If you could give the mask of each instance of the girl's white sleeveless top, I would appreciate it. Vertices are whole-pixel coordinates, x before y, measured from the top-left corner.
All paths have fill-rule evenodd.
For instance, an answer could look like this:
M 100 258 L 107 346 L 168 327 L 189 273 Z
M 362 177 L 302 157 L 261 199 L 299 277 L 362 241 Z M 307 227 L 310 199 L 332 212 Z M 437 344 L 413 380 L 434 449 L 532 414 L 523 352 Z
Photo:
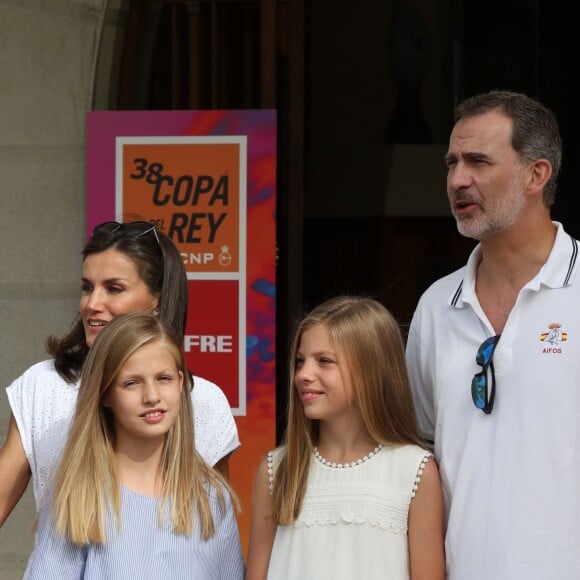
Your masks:
M 413 445 L 386 446 L 368 460 L 352 467 L 341 468 L 328 466 L 312 456 L 307 488 L 300 515 L 292 526 L 278 526 L 272 551 L 268 573 L 268 580 L 297 580 L 312 579 L 345 580 L 409 580 L 408 527 L 409 507 L 420 480 L 426 462 L 431 456 L 430 452 Z M 271 481 L 284 449 L 279 448 L 268 454 Z

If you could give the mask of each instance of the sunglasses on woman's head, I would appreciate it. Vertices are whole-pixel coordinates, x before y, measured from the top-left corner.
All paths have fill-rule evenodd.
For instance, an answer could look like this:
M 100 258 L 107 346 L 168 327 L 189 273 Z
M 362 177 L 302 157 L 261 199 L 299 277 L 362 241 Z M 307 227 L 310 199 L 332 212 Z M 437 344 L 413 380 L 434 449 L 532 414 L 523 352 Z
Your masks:
M 159 244 L 159 239 L 154 225 L 149 222 L 143 221 L 136 221 L 124 223 L 120 223 L 115 221 L 109 221 L 97 225 L 93 230 L 93 234 L 103 233 L 103 232 L 112 234 L 117 233 L 121 236 L 136 238 L 151 232 L 154 234 L 158 244 Z

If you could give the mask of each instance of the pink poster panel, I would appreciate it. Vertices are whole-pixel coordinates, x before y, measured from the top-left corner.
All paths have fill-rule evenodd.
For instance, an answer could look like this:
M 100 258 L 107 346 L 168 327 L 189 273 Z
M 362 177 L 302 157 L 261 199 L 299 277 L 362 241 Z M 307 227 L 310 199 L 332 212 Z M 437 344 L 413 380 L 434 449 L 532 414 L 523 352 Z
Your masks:
M 239 519 L 243 546 L 247 549 L 252 483 L 256 467 L 263 453 L 275 445 L 275 211 L 276 189 L 276 115 L 274 110 L 242 110 L 238 111 L 100 111 L 87 113 L 87 236 L 100 221 L 142 219 L 152 223 L 171 238 L 181 252 L 187 272 L 189 301 L 184 348 L 188 364 L 194 374 L 207 378 L 220 386 L 229 400 L 237 425 L 242 445 L 230 462 L 231 480 L 242 499 L 243 511 Z

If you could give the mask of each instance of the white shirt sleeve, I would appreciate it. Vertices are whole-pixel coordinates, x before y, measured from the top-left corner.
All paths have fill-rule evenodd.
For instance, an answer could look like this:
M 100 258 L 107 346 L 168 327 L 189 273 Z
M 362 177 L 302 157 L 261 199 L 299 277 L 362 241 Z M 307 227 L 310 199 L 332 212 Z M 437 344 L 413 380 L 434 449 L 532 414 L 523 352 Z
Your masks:
M 52 360 L 45 360 L 30 367 L 6 389 L 11 411 L 15 419 L 25 453 L 31 469 L 34 494 L 37 507 L 39 507 L 49 487 L 66 441 L 67 436 L 74 412 L 78 391 L 78 384 L 67 384 L 57 373 Z
M 193 376 L 192 400 L 195 422 L 195 447 L 207 463 L 213 466 L 220 460 L 238 448 L 240 444 L 237 427 L 227 398 L 219 386 L 201 377 Z
M 428 384 L 423 372 L 424 359 L 424 354 L 422 346 L 421 333 L 419 329 L 420 323 L 420 308 L 415 313 L 411 322 L 406 347 L 406 358 L 410 382 L 419 429 L 421 435 L 427 445 L 432 446 L 434 441 L 435 429 L 435 415 L 432 385 Z

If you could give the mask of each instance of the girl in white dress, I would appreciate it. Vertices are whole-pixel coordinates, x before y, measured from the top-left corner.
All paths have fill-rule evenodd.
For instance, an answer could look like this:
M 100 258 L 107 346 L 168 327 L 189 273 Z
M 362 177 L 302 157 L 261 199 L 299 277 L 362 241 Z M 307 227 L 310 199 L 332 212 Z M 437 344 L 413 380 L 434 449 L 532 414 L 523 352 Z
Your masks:
M 236 518 L 237 498 L 223 475 L 205 463 L 194 447 L 194 431 L 188 373 L 178 339 L 166 325 L 150 313 L 121 314 L 106 325 L 92 345 L 83 368 L 75 415 L 50 496 L 41 511 L 36 542 L 25 573 L 25 580 L 58 580 L 146 578 L 152 580 L 243 580 L 244 564 Z
M 443 505 L 438 468 L 430 452 L 424 448 L 418 435 L 406 366 L 403 340 L 398 324 L 383 305 L 371 298 L 340 296 L 327 301 L 310 312 L 298 326 L 291 350 L 288 419 L 284 443 L 265 457 L 257 471 L 254 486 L 246 580 L 324 578 L 335 580 L 409 580 L 443 580 L 445 576 Z

